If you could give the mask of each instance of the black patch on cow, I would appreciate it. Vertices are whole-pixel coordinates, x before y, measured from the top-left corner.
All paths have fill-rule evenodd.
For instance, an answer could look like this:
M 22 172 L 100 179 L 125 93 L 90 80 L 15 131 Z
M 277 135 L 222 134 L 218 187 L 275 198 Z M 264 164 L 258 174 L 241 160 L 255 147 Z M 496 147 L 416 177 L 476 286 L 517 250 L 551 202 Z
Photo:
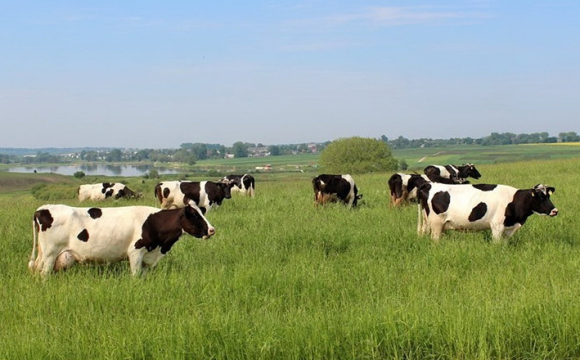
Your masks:
M 535 212 L 541 214 L 549 214 L 554 207 L 554 206 L 550 199 L 549 195 L 538 192 L 533 189 L 525 189 L 523 190 L 517 190 L 512 201 L 507 205 L 505 213 L 504 225 L 507 227 L 511 227 L 518 223 L 522 225 L 526 222 L 527 218 Z
M 445 191 L 440 191 L 436 193 L 435 193 L 431 201 L 433 211 L 437 214 L 445 213 L 448 209 L 450 204 L 450 196 L 449 192 Z
M 106 191 L 105 194 L 105 198 L 108 198 L 112 196 L 114 191 L 113 189 L 110 189 Z
M 195 182 L 185 181 L 180 183 L 180 190 L 184 194 L 184 198 L 183 202 L 186 204 L 192 200 L 196 204 L 200 204 L 200 191 L 201 189 L 200 182 Z
M 200 238 L 208 235 L 208 227 L 204 218 L 194 209 L 190 205 L 180 209 L 173 209 L 160 211 L 149 215 L 143 224 L 141 238 L 135 244 L 135 248 L 138 249 L 145 247 L 149 252 L 161 246 L 161 253 L 165 255 L 178 240 L 184 231 L 193 236 Z
M 36 211 L 34 215 L 35 223 L 40 224 L 41 228 L 42 231 L 46 231 L 47 229 L 51 227 L 54 220 L 49 210 L 45 209 L 41 209 L 41 210 Z
M 87 242 L 89 238 L 89 234 L 87 230 L 88 229 L 83 229 L 77 236 L 77 237 L 80 241 Z
M 99 208 L 90 208 L 88 211 L 89 216 L 93 219 L 97 219 L 101 217 L 102 215 L 102 210 Z
M 393 200 L 401 198 L 403 195 L 403 183 L 401 175 L 400 175 L 396 173 L 390 177 L 388 181 L 388 185 L 390 190 L 391 197 Z
M 224 199 L 231 199 L 231 189 L 234 185 L 233 183 L 229 184 L 218 182 L 207 181 L 205 185 L 205 191 L 208 197 L 209 202 L 210 206 L 214 204 L 221 205 Z
M 495 184 L 474 184 L 473 187 L 481 191 L 492 191 L 498 186 Z
M 426 182 L 425 183 L 421 185 L 418 189 L 417 194 L 417 199 L 419 203 L 420 203 L 422 208 L 426 213 L 427 217 L 429 215 L 430 211 L 428 204 L 428 200 L 430 189 L 431 191 L 432 186 L 430 183 Z
M 115 199 L 119 199 L 120 198 L 125 197 L 125 193 L 124 189 L 120 189 L 116 195 L 115 194 Z
M 459 171 L 458 177 L 463 178 L 472 177 L 476 179 L 478 179 L 482 176 L 473 164 L 469 164 L 465 165 L 464 163 L 464 165 L 457 167 Z
M 103 188 L 102 188 L 101 192 L 104 194 L 106 193 L 108 188 L 112 187 L 115 184 L 113 183 L 103 182 L 105 183 L 102 183 Z
M 248 189 L 252 188 L 255 189 L 255 180 L 253 176 L 247 174 L 243 176 L 242 180 L 245 188 Z
M 487 212 L 487 205 L 482 202 L 473 208 L 468 218 L 469 222 L 474 222 L 483 218 Z

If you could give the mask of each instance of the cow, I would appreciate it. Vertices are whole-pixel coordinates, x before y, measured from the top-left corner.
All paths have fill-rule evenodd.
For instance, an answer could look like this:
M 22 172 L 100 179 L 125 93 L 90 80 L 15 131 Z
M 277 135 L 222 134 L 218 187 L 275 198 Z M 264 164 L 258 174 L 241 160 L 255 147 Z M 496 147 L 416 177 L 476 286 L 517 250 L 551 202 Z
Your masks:
M 461 166 L 447 165 L 429 165 L 424 170 L 425 175 L 433 182 L 448 184 L 468 184 L 467 178 L 471 177 L 475 179 L 480 179 L 481 175 L 473 164 L 469 163 Z
M 448 229 L 461 230 L 491 230 L 493 240 L 497 242 L 504 236 L 509 238 L 525 223 L 528 217 L 534 213 L 552 216 L 558 215 L 558 210 L 550 200 L 550 196 L 555 192 L 555 188 L 539 184 L 530 189 L 518 189 L 507 185 L 477 184 L 473 185 L 469 184 L 451 185 L 436 183 L 426 183 L 419 188 L 418 199 L 420 204 L 417 229 L 419 236 L 430 232 L 432 240 L 438 240 L 443 232 Z
M 395 173 L 389 178 L 388 183 L 392 205 L 396 207 L 408 202 L 417 198 L 417 189 L 423 184 L 430 181 L 426 175 L 414 174 Z
M 159 200 L 161 209 L 180 208 L 185 207 L 188 203 L 196 205 L 205 211 L 217 208 L 221 205 L 224 199 L 230 199 L 233 182 L 228 183 L 207 181 L 196 182 L 188 181 L 165 181 L 157 184 L 154 191 L 156 198 Z
M 352 176 L 347 174 L 341 175 L 322 174 L 312 179 L 312 182 L 314 191 L 315 205 L 331 202 L 341 202 L 345 204 L 349 207 L 356 207 L 363 195 L 358 193 L 357 187 Z
M 38 207 L 33 216 L 33 248 L 28 267 L 33 273 L 38 272 L 44 277 L 55 271 L 67 269 L 75 263 L 111 263 L 128 259 L 132 275 L 145 274 L 149 268 L 153 268 L 180 238 L 183 232 L 198 238 L 208 239 L 215 234 L 215 230 L 198 207 L 189 205 L 182 209 L 168 210 L 145 206 L 133 206 L 101 208 L 97 207 L 72 207 L 60 204 L 49 204 Z M 38 256 L 35 260 L 35 253 L 38 239 Z
M 77 190 L 79 202 L 88 200 L 95 201 L 99 201 L 111 198 L 113 199 L 126 198 L 136 198 L 142 195 L 131 190 L 125 185 L 121 183 L 113 183 L 106 182 L 102 183 L 81 185 Z
M 249 197 L 253 198 L 255 194 L 255 180 L 253 176 L 248 174 L 242 175 L 228 175 L 224 177 L 221 181 L 226 183 L 233 181 L 234 185 L 231 189 L 232 192 L 238 192 L 243 195 L 249 195 Z

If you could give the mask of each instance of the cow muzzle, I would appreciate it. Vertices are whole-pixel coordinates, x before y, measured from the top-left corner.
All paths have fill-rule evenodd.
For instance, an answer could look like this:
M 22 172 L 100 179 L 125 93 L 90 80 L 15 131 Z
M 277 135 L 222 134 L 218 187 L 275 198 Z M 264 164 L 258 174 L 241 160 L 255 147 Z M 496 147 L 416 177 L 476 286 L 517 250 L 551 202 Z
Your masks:
M 208 235 L 203 236 L 202 238 L 205 240 L 209 239 L 209 238 L 215 234 L 215 228 L 211 227 L 209 227 L 208 230 Z
M 558 214 L 558 210 L 559 209 L 555 208 L 554 209 L 553 208 L 549 214 L 549 216 L 553 217 L 557 215 Z

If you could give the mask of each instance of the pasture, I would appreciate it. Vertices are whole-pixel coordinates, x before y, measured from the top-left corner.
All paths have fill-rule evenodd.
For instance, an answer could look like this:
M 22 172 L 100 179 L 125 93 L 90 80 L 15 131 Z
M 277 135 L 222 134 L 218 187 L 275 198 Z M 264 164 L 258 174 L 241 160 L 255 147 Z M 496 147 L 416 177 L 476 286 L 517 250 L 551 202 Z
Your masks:
M 513 238 L 493 245 L 489 233 L 448 232 L 437 244 L 416 234 L 417 207 L 390 208 L 387 183 L 390 173 L 354 176 L 363 198 L 358 208 L 350 210 L 336 203 L 315 209 L 310 174 L 256 174 L 256 198 L 234 197 L 206 216 L 216 229 L 216 235 L 206 242 L 185 235 L 145 278 L 132 278 L 127 263 L 77 266 L 43 281 L 29 274 L 27 267 L 32 245 L 31 216 L 37 207 L 47 202 L 79 205 L 69 194 L 75 191 L 78 182 L 45 185 L 42 192 L 62 194 L 62 199 L 37 200 L 29 193 L 15 190 L 0 195 L 0 238 L 6 253 L 0 259 L 0 277 L 2 305 L 0 333 L 0 359 L 53 359 L 76 358 L 123 359 L 448 359 L 563 359 L 580 358 L 580 226 L 574 217 L 579 214 L 577 175 L 580 169 L 578 158 L 480 165 L 474 160 L 483 177 L 474 183 L 502 183 L 525 189 L 541 182 L 557 187 L 552 199 L 561 212 L 556 218 L 533 216 Z M 127 179 L 126 183 L 145 193 L 143 199 L 82 205 L 117 206 L 138 204 L 157 206 L 153 194 L 154 180 Z

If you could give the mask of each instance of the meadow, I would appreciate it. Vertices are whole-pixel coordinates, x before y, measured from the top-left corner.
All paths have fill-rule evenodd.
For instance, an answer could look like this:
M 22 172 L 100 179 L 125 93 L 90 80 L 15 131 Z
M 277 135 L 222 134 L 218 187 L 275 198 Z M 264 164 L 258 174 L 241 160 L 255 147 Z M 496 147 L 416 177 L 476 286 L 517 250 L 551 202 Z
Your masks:
M 0 239 L 6 251 L 0 259 L 1 312 L 0 355 L 2 359 L 65 359 L 87 358 L 110 359 L 574 359 L 580 357 L 580 225 L 574 220 L 580 209 L 577 182 L 580 163 L 574 158 L 476 165 L 484 177 L 473 183 L 501 183 L 527 189 L 540 182 L 557 188 L 552 200 L 561 212 L 554 218 L 533 215 L 515 236 L 494 245 L 488 232 L 448 232 L 438 244 L 416 234 L 417 207 L 391 208 L 386 183 L 391 173 L 355 175 L 358 188 L 364 196 L 358 208 L 350 210 L 338 204 L 314 208 L 311 179 L 316 173 L 256 174 L 256 198 L 234 197 L 207 215 L 217 234 L 206 242 L 185 235 L 145 278 L 132 278 L 127 263 L 76 266 L 43 281 L 29 273 L 27 267 L 32 245 L 31 217 L 35 209 L 46 202 L 78 205 L 73 194 L 81 180 L 65 177 L 34 189 L 40 200 L 18 186 L 28 177 L 6 180 L 7 174 L 0 173 L 4 185 L 0 200 Z M 154 179 L 126 178 L 128 186 L 144 192 L 143 199 L 113 201 L 101 204 L 86 203 L 82 206 L 158 205 L 153 197 Z

